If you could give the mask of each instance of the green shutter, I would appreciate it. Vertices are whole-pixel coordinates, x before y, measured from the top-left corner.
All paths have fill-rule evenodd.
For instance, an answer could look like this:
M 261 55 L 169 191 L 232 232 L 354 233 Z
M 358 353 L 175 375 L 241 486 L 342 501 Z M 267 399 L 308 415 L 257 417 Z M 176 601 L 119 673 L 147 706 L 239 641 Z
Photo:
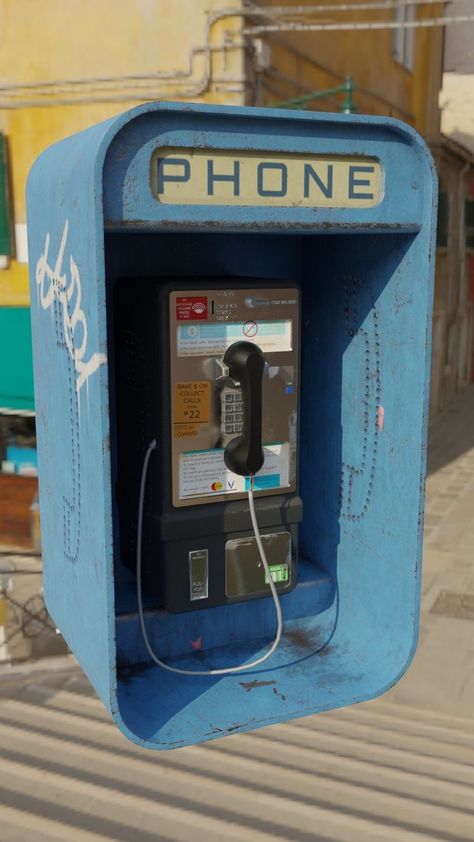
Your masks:
M 11 216 L 8 163 L 6 138 L 0 132 L 0 255 L 12 256 L 12 239 Z
M 465 244 L 467 249 L 474 249 L 474 198 L 468 198 L 465 202 Z
M 34 410 L 34 403 L 33 370 L 30 314 L 30 308 L 0 307 L 0 409 L 5 408 L 16 410 Z
M 438 199 L 437 235 L 436 242 L 438 247 L 447 247 L 448 243 L 449 213 L 449 198 L 448 193 L 444 191 L 440 191 Z

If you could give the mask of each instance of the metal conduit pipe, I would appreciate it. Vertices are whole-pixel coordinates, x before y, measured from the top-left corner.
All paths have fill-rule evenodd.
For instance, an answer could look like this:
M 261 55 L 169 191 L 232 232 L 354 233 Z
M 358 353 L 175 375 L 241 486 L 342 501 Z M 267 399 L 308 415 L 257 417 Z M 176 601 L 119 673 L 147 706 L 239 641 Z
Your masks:
M 80 79 L 69 79 L 43 80 L 35 82 L 21 83 L 0 83 L 0 94 L 13 95 L 17 92 L 43 89 L 46 95 L 50 94 L 49 88 L 62 90 L 72 87 L 78 87 L 96 85 L 116 84 L 117 82 L 134 84 L 134 87 L 141 83 L 151 83 L 155 81 L 166 82 L 174 82 L 181 75 L 192 75 L 192 71 L 180 72 L 170 71 L 170 77 L 164 76 L 158 73 L 153 73 L 130 75 L 102 76 L 89 77 Z M 226 42 L 206 47 L 194 47 L 191 52 L 197 55 L 208 50 L 212 53 L 244 48 L 247 44 L 246 40 L 240 39 L 231 43 Z
M 376 10 L 388 10 L 401 7 L 423 5 L 423 6 L 436 5 L 442 5 L 443 0 L 373 0 L 373 2 L 367 0 L 367 2 L 349 3 L 324 4 L 303 6 L 274 6 L 262 7 L 254 5 L 246 7 L 247 12 L 252 15 L 257 15 L 267 18 L 273 18 L 288 16 L 303 16 L 321 13 L 336 12 L 346 12 Z
M 30 104 L 48 106 L 47 97 L 54 97 L 49 104 L 55 105 L 59 103 L 58 96 L 66 97 L 62 102 L 69 104 L 81 101 L 99 101 L 98 97 L 94 99 L 94 94 L 104 101 L 112 101 L 116 99 L 113 87 L 109 90 L 87 89 L 84 84 L 78 94 L 66 87 L 56 87 L 49 90 L 39 90 L 36 94 L 36 98 L 29 100 Z M 152 78 L 147 82 L 142 82 L 131 86 L 131 94 L 120 94 L 120 99 L 144 99 L 143 94 L 149 93 L 155 95 Z M 2 96 L 0 90 L 0 108 L 9 108 L 11 102 L 15 108 L 24 106 L 27 100 L 15 94 L 6 93 Z M 237 83 L 243 81 L 243 76 L 229 76 L 224 74 L 214 76 L 212 81 L 223 83 Z M 120 81 L 122 90 L 127 86 L 118 76 L 115 83 Z M 30 92 L 25 87 L 24 97 Z M 240 48 L 244 45 L 240 44 L 234 46 Z
M 31 83 L 16 83 L 0 85 L 0 93 L 4 94 L 0 102 L 0 108 L 7 110 L 29 107 L 40 107 L 81 103 L 94 103 L 132 101 L 142 101 L 144 97 L 136 92 L 125 94 L 102 93 L 97 96 L 80 96 L 72 95 L 48 101 L 41 98 L 49 93 L 49 89 L 59 88 L 61 94 L 65 87 L 76 87 L 99 84 L 112 84 L 117 81 L 134 83 L 135 89 L 138 82 L 153 82 L 175 82 L 192 77 L 195 57 L 204 53 L 205 59 L 205 68 L 203 77 L 190 88 L 160 91 L 150 91 L 153 99 L 188 98 L 202 95 L 208 89 L 211 78 L 211 53 L 227 49 L 246 46 L 246 41 L 230 44 L 211 45 L 212 30 L 215 24 L 227 18 L 239 17 L 268 16 L 277 10 L 254 7 L 228 8 L 209 14 L 206 23 L 206 41 L 204 46 L 195 47 L 190 51 L 187 69 L 169 71 L 153 74 L 133 75 L 121 77 L 93 77 L 89 79 L 55 80 L 47 80 Z M 335 31 L 354 30 L 443 25 L 449 22 L 461 22 L 474 20 L 474 16 L 458 16 L 450 18 L 437 18 L 403 23 L 395 22 L 371 22 L 340 24 L 283 23 L 274 25 L 263 25 L 245 28 L 242 34 L 251 36 L 268 32 L 299 31 Z M 38 99 L 21 99 L 21 92 L 40 89 L 45 92 L 40 94 Z M 398 4 L 393 0 L 384 0 L 377 4 L 379 8 L 389 8 Z M 421 0 L 397 0 L 404 5 L 417 4 Z M 241 84 L 241 78 L 230 78 L 225 80 L 230 84 Z M 355 6 L 340 4 L 340 11 L 354 10 Z M 287 11 L 290 7 L 276 7 L 283 12 Z M 369 8 L 375 8 L 376 4 L 372 4 Z M 428 4 L 436 0 L 427 0 Z M 302 10 L 306 7 L 294 7 Z M 13 99 L 16 93 L 17 101 Z
M 246 27 L 243 31 L 243 35 L 254 36 L 275 32 L 317 32 L 368 31 L 399 29 L 408 29 L 427 28 L 444 26 L 456 23 L 474 22 L 474 15 L 457 15 L 459 16 L 439 17 L 402 22 L 394 21 L 371 21 L 339 23 L 320 23 L 284 22 L 276 24 L 268 24 Z
M 187 69 L 158 72 L 153 74 L 132 74 L 124 76 L 99 76 L 82 79 L 42 80 L 37 82 L 0 84 L 0 92 L 4 94 L 54 87 L 75 87 L 94 84 L 113 84 L 117 81 L 135 83 L 142 81 L 173 81 L 192 78 L 194 57 L 204 53 L 207 59 L 207 65 L 204 77 L 188 94 L 202 92 L 202 87 L 208 84 L 210 73 L 210 60 L 212 52 L 245 47 L 245 41 L 215 45 L 210 44 L 212 29 L 215 24 L 227 18 L 238 17 L 243 18 L 256 16 L 271 17 L 282 14 L 307 14 L 317 11 L 348 11 L 365 8 L 382 9 L 403 5 L 438 4 L 441 0 L 383 0 L 379 2 L 370 2 L 355 4 L 340 4 L 330 7 L 326 5 L 293 7 L 275 7 L 269 8 L 254 6 L 235 8 L 230 7 L 208 15 L 206 26 L 206 41 L 204 45 L 192 48 L 189 54 Z M 245 34 L 255 31 L 256 27 L 244 30 Z M 394 22 L 393 27 L 407 25 Z M 184 91 L 180 95 L 187 95 Z M 424 23 L 421 21 L 413 23 Z
M 97 76 L 84 79 L 58 79 L 24 83 L 18 82 L 0 84 L 0 92 L 3 96 L 10 97 L 31 91 L 41 91 L 41 96 L 50 95 L 50 89 L 57 89 L 54 93 L 66 93 L 65 88 L 114 84 L 119 81 L 123 84 L 129 82 L 136 87 L 138 83 L 152 83 L 156 81 L 172 83 L 182 79 L 192 78 L 195 57 L 204 53 L 206 57 L 206 68 L 203 78 L 189 91 L 176 91 L 176 95 L 186 97 L 203 93 L 208 86 L 210 79 L 210 63 L 212 53 L 231 49 L 246 48 L 246 43 L 243 39 L 236 42 L 210 45 L 213 25 L 227 18 L 238 17 L 243 18 L 257 16 L 272 17 L 276 14 L 290 13 L 291 7 L 277 7 L 270 10 L 256 6 L 240 8 L 228 8 L 209 14 L 206 23 L 206 41 L 204 45 L 192 48 L 189 54 L 187 68 L 183 70 L 164 71 L 151 74 L 132 74 L 124 76 Z M 116 95 L 105 98 L 103 93 L 99 98 L 78 99 L 74 96 L 74 100 L 67 98 L 55 102 L 59 104 L 70 104 L 74 101 L 81 102 L 97 101 L 95 102 L 138 100 L 143 98 L 134 94 L 128 95 Z M 382 4 L 358 4 L 359 7 L 376 7 L 384 8 L 401 4 L 418 3 L 422 0 L 383 0 Z M 313 7 L 295 7 L 292 11 L 298 12 L 328 9 L 322 5 Z M 31 99 L 26 102 L 22 102 L 19 107 L 29 107 L 40 106 L 45 103 Z M 348 4 L 331 7 L 331 11 L 357 8 Z M 16 106 L 0 100 L 0 107 L 9 109 Z M 160 93 L 153 92 L 154 98 L 160 98 Z M 170 96 L 169 92 L 162 92 L 165 98 Z M 439 2 L 439 0 L 427 0 L 427 2 Z
M 192 78 L 195 55 L 205 54 L 205 68 L 203 76 L 192 87 L 183 90 L 177 89 L 173 91 L 153 92 L 153 99 L 169 99 L 173 97 L 188 98 L 201 95 L 207 90 L 211 79 L 211 58 L 213 52 L 229 48 L 228 43 L 213 48 L 211 43 L 212 30 L 215 24 L 227 18 L 239 17 L 244 18 L 247 14 L 246 10 L 239 8 L 227 8 L 208 15 L 206 23 L 206 38 L 204 46 L 192 48 L 189 54 L 188 68 L 184 70 L 165 71 L 160 73 L 120 77 L 96 77 L 91 80 L 47 80 L 35 83 L 14 83 L 10 85 L 0 85 L 0 93 L 6 94 L 10 89 L 18 92 L 32 90 L 42 87 L 91 85 L 91 81 L 98 84 L 129 81 L 136 82 L 141 80 L 158 81 L 175 81 Z M 40 107 L 89 102 L 111 102 L 143 100 L 143 97 L 136 94 L 107 95 L 103 94 L 97 97 L 72 97 L 46 102 L 40 99 L 20 100 L 16 102 L 8 102 L 0 99 L 0 108 L 9 110 L 17 108 L 30 107 Z M 239 83 L 241 78 L 229 79 L 230 83 Z M 241 46 L 246 46 L 246 42 L 241 42 Z

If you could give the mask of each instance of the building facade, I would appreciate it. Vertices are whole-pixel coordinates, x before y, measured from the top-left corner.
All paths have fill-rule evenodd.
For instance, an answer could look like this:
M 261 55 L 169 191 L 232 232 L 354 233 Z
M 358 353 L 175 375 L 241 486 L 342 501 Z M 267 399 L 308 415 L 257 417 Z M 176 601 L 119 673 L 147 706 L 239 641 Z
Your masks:
M 34 407 L 29 320 L 25 186 L 30 165 L 48 144 L 145 101 L 163 99 L 247 105 L 303 107 L 325 111 L 358 112 L 397 117 L 417 127 L 435 151 L 441 148 L 438 98 L 443 64 L 443 27 L 415 28 L 412 24 L 443 14 L 444 3 L 410 5 L 404 0 L 382 4 L 325 2 L 318 5 L 300 0 L 276 7 L 273 2 L 254 4 L 239 0 L 145 0 L 45 0 L 0 0 L 1 51 L 0 56 L 0 360 L 0 451 L 3 479 L 34 474 Z M 0 474 L 0 511 L 2 506 L 2 478 Z M 0 522 L 0 543 L 2 530 L 11 528 Z
M 445 407 L 455 395 L 474 379 L 473 357 L 474 339 L 474 265 L 473 261 L 474 231 L 474 156 L 467 148 L 443 134 L 435 154 L 439 178 L 439 202 L 435 294 L 433 320 L 433 342 L 430 401 L 431 414 L 435 415 Z M 468 224 L 472 217 L 471 234 Z
M 438 253 L 438 273 L 435 298 L 432 392 L 432 407 L 438 409 L 446 405 L 454 394 L 470 382 L 474 382 L 474 48 L 474 20 L 458 25 L 450 25 L 446 29 L 443 83 L 440 98 L 442 136 L 438 164 L 440 179 L 440 215 Z M 472 15 L 473 7 L 469 0 L 455 0 L 449 6 L 450 15 Z

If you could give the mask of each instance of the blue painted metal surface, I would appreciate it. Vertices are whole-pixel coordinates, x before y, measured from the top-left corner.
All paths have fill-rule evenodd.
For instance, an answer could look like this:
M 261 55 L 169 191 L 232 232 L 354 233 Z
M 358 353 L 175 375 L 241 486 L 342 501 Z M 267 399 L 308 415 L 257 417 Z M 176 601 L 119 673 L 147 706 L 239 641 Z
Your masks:
M 415 651 L 418 623 L 433 280 L 433 239 L 436 187 L 433 163 L 421 139 L 411 128 L 391 119 L 164 103 L 142 106 L 47 149 L 33 167 L 28 186 L 28 220 L 36 403 L 46 599 L 49 611 L 122 731 L 131 739 L 151 748 L 172 748 L 367 699 L 383 692 L 403 674 Z M 148 661 L 137 623 L 135 581 L 120 563 L 113 494 L 115 463 L 115 423 L 109 375 L 114 363 L 107 337 L 112 284 L 118 277 L 212 274 L 291 279 L 301 284 L 303 301 L 300 492 L 304 502 L 299 585 L 282 600 L 286 631 L 276 655 L 260 669 L 226 677 L 188 677 L 167 673 Z M 159 205 L 150 189 L 150 155 L 158 145 L 376 157 L 384 171 L 384 197 L 378 206 L 366 209 Z M 274 629 L 271 601 L 260 601 L 168 616 L 148 605 L 147 624 L 156 650 L 186 668 L 234 665 L 263 652 Z M 205 649 L 196 655 L 189 642 L 202 635 Z

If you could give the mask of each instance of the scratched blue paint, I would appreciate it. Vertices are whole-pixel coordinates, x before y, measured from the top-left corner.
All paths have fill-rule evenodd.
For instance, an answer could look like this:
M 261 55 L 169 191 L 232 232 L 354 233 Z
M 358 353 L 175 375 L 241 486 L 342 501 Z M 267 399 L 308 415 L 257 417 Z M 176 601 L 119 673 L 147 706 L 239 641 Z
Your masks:
M 433 241 L 436 183 L 432 160 L 420 137 L 410 128 L 392 119 L 165 103 L 145 105 L 56 144 L 41 155 L 30 174 L 27 196 L 35 386 L 46 600 L 49 610 L 118 726 L 131 739 L 150 748 L 176 747 L 364 700 L 383 692 L 403 674 L 415 651 L 418 625 L 433 279 Z M 282 600 L 286 634 L 276 655 L 260 669 L 222 678 L 175 676 L 149 663 L 137 623 L 135 581 L 120 563 L 113 493 L 115 470 L 115 422 L 109 370 L 114 360 L 107 339 L 112 284 L 117 277 L 191 275 L 196 273 L 286 279 L 300 283 L 303 297 L 300 490 L 304 503 L 299 584 Z M 384 173 L 384 198 L 375 208 L 362 209 L 159 205 L 150 188 L 150 157 L 160 146 L 337 155 L 366 155 L 380 160 Z M 268 599 L 177 615 L 157 613 L 147 601 L 147 624 L 156 652 L 190 668 L 234 665 L 263 652 L 274 630 L 273 606 Z

